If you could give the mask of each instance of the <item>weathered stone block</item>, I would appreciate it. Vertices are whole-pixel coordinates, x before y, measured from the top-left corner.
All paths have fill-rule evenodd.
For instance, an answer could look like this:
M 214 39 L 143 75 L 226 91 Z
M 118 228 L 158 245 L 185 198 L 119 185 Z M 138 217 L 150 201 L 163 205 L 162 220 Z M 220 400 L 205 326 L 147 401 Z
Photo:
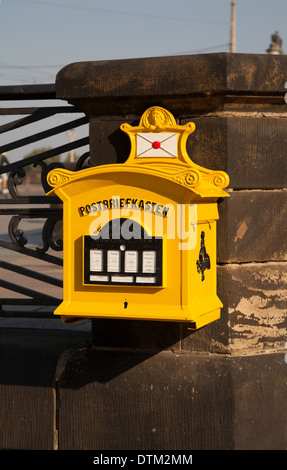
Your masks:
M 139 352 L 107 351 L 94 351 L 87 349 L 72 357 L 59 381 L 58 394 L 61 405 L 59 417 L 59 450 L 135 450 L 139 451 L 174 450 L 285 450 L 287 443 L 286 431 L 287 421 L 287 408 L 286 365 L 283 353 L 263 354 L 255 356 L 203 355 L 162 352 L 149 356 Z
M 287 119 L 283 118 L 269 117 L 260 118 L 242 114 L 240 117 L 236 117 L 236 111 L 231 118 L 225 115 L 211 116 L 197 116 L 182 120 L 183 124 L 192 120 L 196 126 L 196 130 L 189 138 L 187 144 L 187 150 L 190 157 L 194 162 L 204 167 L 217 170 L 221 169 L 227 172 L 230 178 L 230 188 L 239 189 L 269 189 L 286 187 L 287 165 L 286 161 L 287 143 Z M 283 107 L 287 113 L 287 106 L 282 99 Z
M 220 296 L 225 305 L 222 316 L 228 327 L 229 344 L 228 348 L 231 352 L 258 351 L 273 349 L 283 349 L 287 339 L 287 262 L 271 262 L 269 263 L 253 263 L 249 264 L 220 266 L 218 270 L 219 276 Z
M 230 198 L 219 204 L 219 218 L 217 235 L 218 243 L 218 263 L 224 263 L 262 262 L 269 261 L 287 261 L 287 190 L 263 191 L 234 191 L 230 193 Z

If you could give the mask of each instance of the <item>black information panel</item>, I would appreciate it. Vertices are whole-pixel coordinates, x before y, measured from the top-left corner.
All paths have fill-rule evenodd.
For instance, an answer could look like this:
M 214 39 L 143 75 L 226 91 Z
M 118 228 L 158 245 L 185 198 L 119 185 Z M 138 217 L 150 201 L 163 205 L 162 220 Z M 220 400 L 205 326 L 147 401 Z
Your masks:
M 148 237 L 146 233 L 141 227 L 140 231 L 130 238 L 119 236 L 113 239 L 111 230 L 107 231 L 102 230 L 98 237 L 84 236 L 84 284 L 118 285 L 149 286 L 162 286 L 162 238 Z M 123 219 L 117 219 L 120 223 Z

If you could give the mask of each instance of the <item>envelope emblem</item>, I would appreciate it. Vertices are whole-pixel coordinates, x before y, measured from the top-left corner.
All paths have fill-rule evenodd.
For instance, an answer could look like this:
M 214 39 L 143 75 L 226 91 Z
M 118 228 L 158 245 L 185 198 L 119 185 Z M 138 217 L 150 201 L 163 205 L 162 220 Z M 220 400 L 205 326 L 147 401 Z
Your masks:
M 136 157 L 177 157 L 177 141 L 178 133 L 136 133 L 137 148 Z

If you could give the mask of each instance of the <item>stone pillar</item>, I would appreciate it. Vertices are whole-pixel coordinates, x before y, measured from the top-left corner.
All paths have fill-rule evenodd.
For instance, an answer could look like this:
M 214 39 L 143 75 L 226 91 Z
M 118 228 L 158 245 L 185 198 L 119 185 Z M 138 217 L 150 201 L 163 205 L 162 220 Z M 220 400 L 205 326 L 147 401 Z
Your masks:
M 78 63 L 69 65 L 58 73 L 56 85 L 57 97 L 66 100 L 87 114 L 89 119 L 91 164 L 98 165 L 125 161 L 129 154 L 129 141 L 119 128 L 122 122 L 136 123 L 147 108 L 154 105 L 165 107 L 175 116 L 180 124 L 193 121 L 197 128 L 188 141 L 187 150 L 192 160 L 205 168 L 224 170 L 230 175 L 230 198 L 219 203 L 220 217 L 218 225 L 218 294 L 224 305 L 221 319 L 193 333 L 180 323 L 93 319 L 93 345 L 77 355 L 69 362 L 60 382 L 61 407 L 59 411 L 59 446 L 63 449 L 150 449 L 285 449 L 287 442 L 287 401 L 285 347 L 287 341 L 286 282 L 287 239 L 286 234 L 286 165 L 287 105 L 284 100 L 287 56 L 231 54 L 215 54 Z

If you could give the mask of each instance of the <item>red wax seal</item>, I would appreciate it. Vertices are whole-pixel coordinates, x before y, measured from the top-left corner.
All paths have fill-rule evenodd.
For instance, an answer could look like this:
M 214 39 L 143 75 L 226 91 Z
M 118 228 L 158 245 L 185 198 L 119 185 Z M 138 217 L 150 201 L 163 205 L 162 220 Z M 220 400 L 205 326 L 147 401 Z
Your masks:
M 152 144 L 152 147 L 155 149 L 159 149 L 161 145 L 162 144 L 158 141 L 154 141 Z

